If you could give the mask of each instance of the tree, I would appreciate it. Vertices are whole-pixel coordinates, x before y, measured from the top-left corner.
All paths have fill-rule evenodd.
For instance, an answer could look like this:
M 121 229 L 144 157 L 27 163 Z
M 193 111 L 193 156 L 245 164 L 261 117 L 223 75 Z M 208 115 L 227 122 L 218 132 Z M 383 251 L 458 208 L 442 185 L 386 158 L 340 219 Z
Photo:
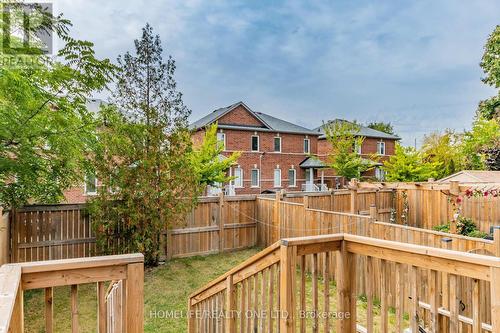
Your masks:
M 339 176 L 342 176 L 348 179 L 359 178 L 362 172 L 369 170 L 372 166 L 370 162 L 364 159 L 359 155 L 357 154 L 356 147 L 360 147 L 365 139 L 357 134 L 360 128 L 359 125 L 349 122 L 340 120 L 336 120 L 323 125 L 325 131 L 326 137 L 332 148 L 327 157 L 327 163 L 330 168 L 334 169 Z
M 436 178 L 440 179 L 461 170 L 462 160 L 462 155 L 460 150 L 461 136 L 455 133 L 451 130 L 447 130 L 442 134 L 436 132 L 425 136 L 421 150 L 424 161 L 433 163 L 440 166 L 436 170 Z
M 500 147 L 500 122 L 496 119 L 492 119 L 488 120 L 482 117 L 478 117 L 474 122 L 471 130 L 465 132 L 462 143 L 460 148 L 462 152 L 463 160 L 463 167 L 466 169 L 476 169 L 480 170 L 487 168 L 485 163 L 488 157 L 487 150 L 494 149 Z
M 0 69 L 0 203 L 5 207 L 21 206 L 29 201 L 50 203 L 59 202 L 65 189 L 83 180 L 86 157 L 89 144 L 94 135 L 95 125 L 92 116 L 86 108 L 86 100 L 95 92 L 106 88 L 106 84 L 112 79 L 115 68 L 107 59 L 100 60 L 95 57 L 92 43 L 74 39 L 69 34 L 70 22 L 59 16 L 55 17 L 45 11 L 38 6 L 31 5 L 32 12 L 28 17 L 33 20 L 38 19 L 41 24 L 27 30 L 34 37 L 39 30 L 53 30 L 64 46 L 57 52 L 57 59 L 43 54 L 42 50 L 32 45 L 28 48 L 12 49 L 3 49 L 2 62 Z M 7 31 L 20 30 L 23 21 L 5 19 L 0 22 L 0 29 Z M 21 5 L 11 4 L 14 17 L 27 14 Z M 22 44 L 15 35 L 4 35 L 4 41 L 9 40 L 11 46 Z
M 227 170 L 237 161 L 241 154 L 242 153 L 233 153 L 227 157 L 222 157 L 221 153 L 223 152 L 224 148 L 217 140 L 217 123 L 214 123 L 206 128 L 204 138 L 200 146 L 195 148 L 191 157 L 191 162 L 195 172 L 198 176 L 198 183 L 203 189 L 208 185 L 222 184 L 233 179 L 234 178 L 227 176 Z
M 500 25 L 497 25 L 494 31 L 490 35 L 484 48 L 485 50 L 480 64 L 486 76 L 482 79 L 484 83 L 488 84 L 496 88 L 500 88 Z
M 135 55 L 128 53 L 118 59 L 120 71 L 112 100 L 113 108 L 104 111 L 101 118 L 102 128 L 99 134 L 94 161 L 97 167 L 97 176 L 103 182 L 98 194 L 91 206 L 97 226 L 100 230 L 98 244 L 102 251 L 111 251 L 106 246 L 120 229 L 120 236 L 125 238 L 121 252 L 141 251 L 145 256 L 145 262 L 149 265 L 156 265 L 159 259 L 160 245 L 160 236 L 163 231 L 184 220 L 185 215 L 192 209 L 200 192 L 199 178 L 191 161 L 193 152 L 191 140 L 191 133 L 188 128 L 188 117 L 191 111 L 182 102 L 182 94 L 178 92 L 174 77 L 175 63 L 170 56 L 165 63 L 162 58 L 162 49 L 159 35 L 155 36 L 149 23 L 143 28 L 141 40 L 135 40 Z
M 392 124 L 389 122 L 370 122 L 367 126 L 367 127 L 383 132 L 388 134 L 395 135 L 394 129 Z
M 436 169 L 441 165 L 440 162 L 427 162 L 419 151 L 412 147 L 405 147 L 399 144 L 396 144 L 395 155 L 391 156 L 384 164 L 382 168 L 386 171 L 386 179 L 390 181 L 415 182 L 420 181 L 424 181 L 430 178 L 435 178 L 437 175 Z

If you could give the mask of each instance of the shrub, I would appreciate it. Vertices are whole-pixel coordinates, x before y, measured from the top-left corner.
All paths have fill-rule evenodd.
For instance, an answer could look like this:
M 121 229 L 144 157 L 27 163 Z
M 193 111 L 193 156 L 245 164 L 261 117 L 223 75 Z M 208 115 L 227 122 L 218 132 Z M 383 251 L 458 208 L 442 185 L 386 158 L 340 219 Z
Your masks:
M 477 229 L 477 227 L 471 218 L 459 217 L 457 224 L 457 233 L 465 236 L 479 238 L 485 238 L 488 234 Z M 440 225 L 434 226 L 432 230 L 443 232 L 450 233 L 450 226 L 451 222 L 448 223 Z

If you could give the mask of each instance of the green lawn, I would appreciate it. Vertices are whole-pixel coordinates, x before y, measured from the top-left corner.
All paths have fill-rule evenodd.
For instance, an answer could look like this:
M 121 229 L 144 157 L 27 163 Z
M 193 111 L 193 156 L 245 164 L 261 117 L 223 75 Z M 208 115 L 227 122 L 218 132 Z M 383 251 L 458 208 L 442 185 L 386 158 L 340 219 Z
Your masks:
M 153 269 L 148 269 L 145 273 L 145 332 L 186 332 L 187 322 L 185 316 L 178 319 L 166 318 L 165 313 L 169 311 L 186 311 L 189 294 L 259 251 L 259 249 L 249 249 L 242 251 L 208 256 L 172 260 L 166 264 Z M 96 332 L 96 310 L 97 306 L 95 284 L 79 286 L 79 316 L 80 332 Z M 25 292 L 25 320 L 26 332 L 39 333 L 44 333 L 44 296 L 42 290 Z M 54 290 L 55 299 L 54 304 L 54 314 L 55 332 L 70 332 L 71 315 L 70 310 L 70 292 L 69 287 L 59 287 Z M 366 302 L 359 298 L 358 306 L 361 322 L 365 320 Z M 310 308 L 311 298 L 311 283 L 309 275 L 306 283 L 308 287 L 307 297 L 308 308 Z M 375 307 L 376 317 L 375 326 L 379 327 L 378 318 L 379 308 Z M 332 306 L 336 303 L 332 283 Z M 389 318 L 391 327 L 394 322 L 394 316 L 392 313 Z

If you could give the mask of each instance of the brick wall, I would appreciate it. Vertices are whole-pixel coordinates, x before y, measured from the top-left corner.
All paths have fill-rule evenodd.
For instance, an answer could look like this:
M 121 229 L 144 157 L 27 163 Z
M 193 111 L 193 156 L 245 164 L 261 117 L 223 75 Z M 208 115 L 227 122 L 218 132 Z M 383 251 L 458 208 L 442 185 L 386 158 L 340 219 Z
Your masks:
M 242 125 L 264 127 L 263 123 L 255 117 L 242 106 L 240 105 L 234 109 L 220 118 L 219 117 L 218 124 L 237 125 Z

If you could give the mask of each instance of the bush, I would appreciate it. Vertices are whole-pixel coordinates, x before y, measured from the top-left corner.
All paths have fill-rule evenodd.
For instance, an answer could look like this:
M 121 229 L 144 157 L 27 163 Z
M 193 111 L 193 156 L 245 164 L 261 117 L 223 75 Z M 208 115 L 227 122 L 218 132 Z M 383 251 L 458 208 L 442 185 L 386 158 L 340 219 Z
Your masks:
M 471 218 L 459 217 L 457 224 L 457 234 L 458 234 L 470 237 L 481 238 L 485 238 L 488 234 L 477 229 L 477 227 Z M 434 226 L 432 230 L 443 232 L 450 233 L 450 226 L 451 222 L 448 223 L 440 225 Z

